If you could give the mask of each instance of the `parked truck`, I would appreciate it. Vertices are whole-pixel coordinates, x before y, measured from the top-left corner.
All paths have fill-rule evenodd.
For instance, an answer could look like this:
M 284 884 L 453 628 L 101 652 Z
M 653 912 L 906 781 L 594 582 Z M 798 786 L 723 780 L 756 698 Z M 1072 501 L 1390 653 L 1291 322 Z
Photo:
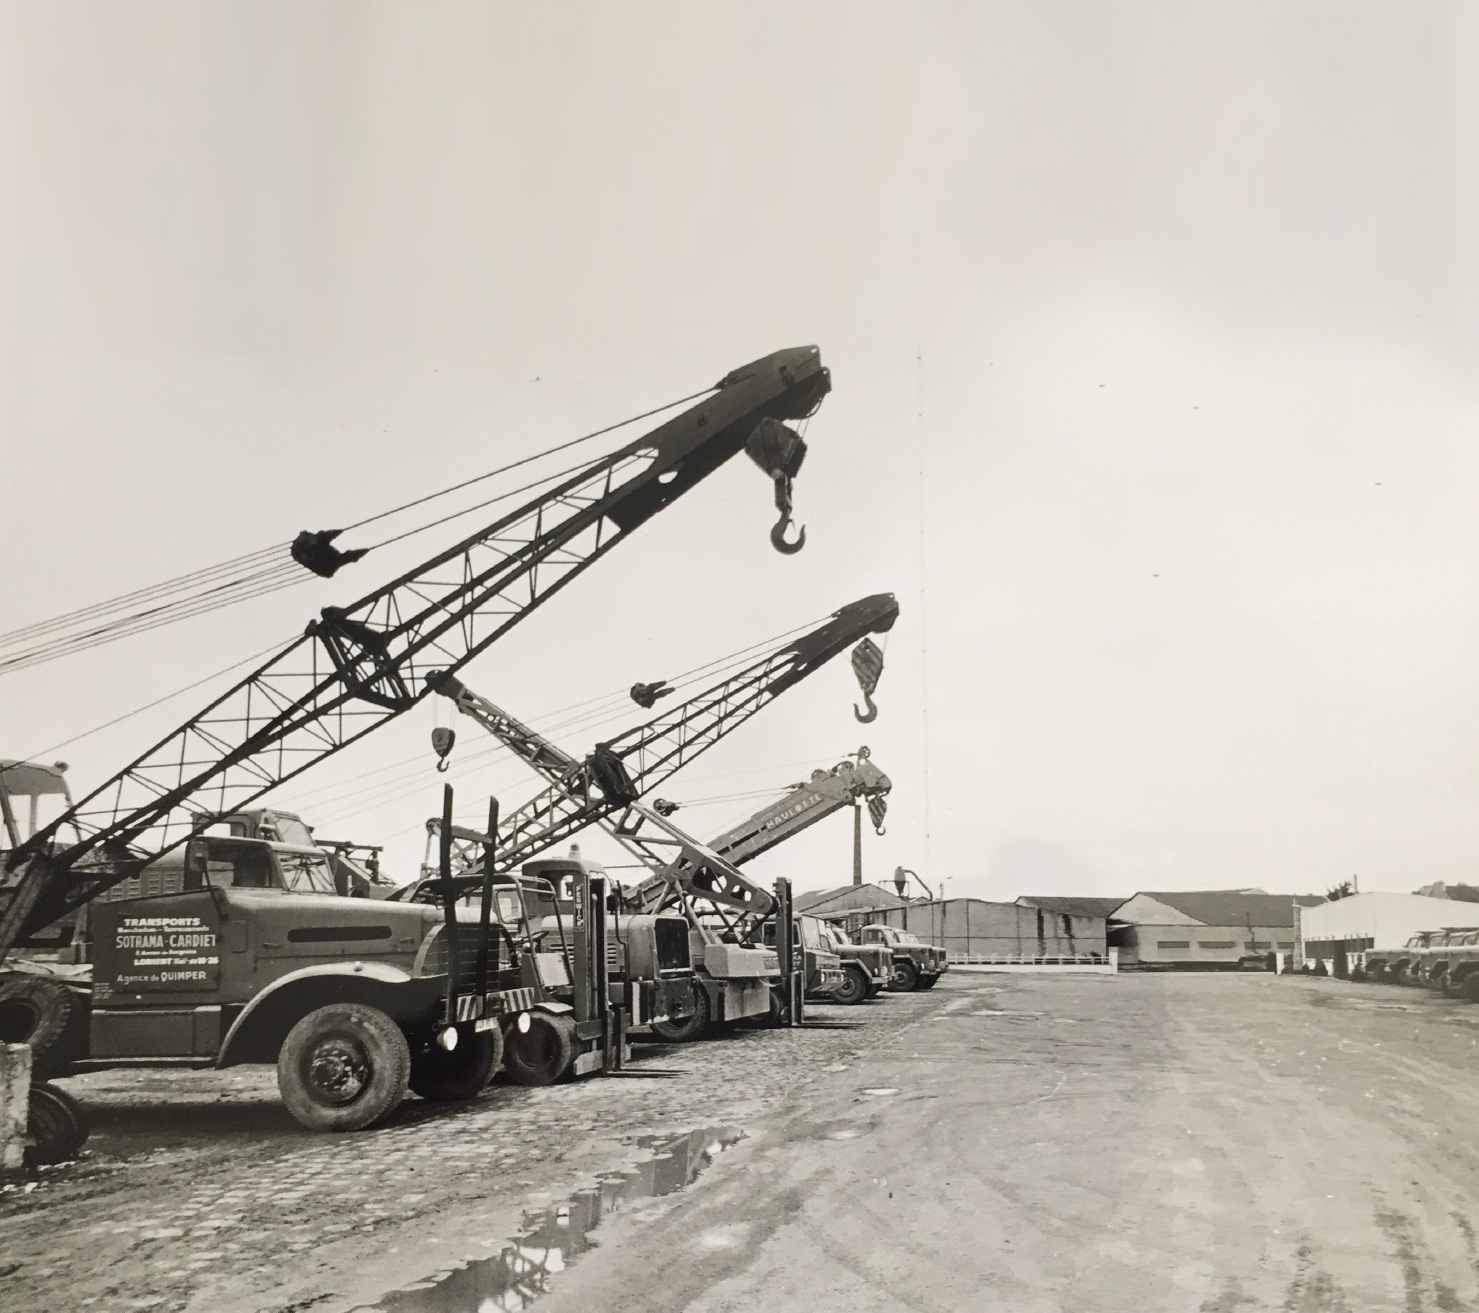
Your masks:
M 624 1013 L 610 1007 L 604 932 L 605 881 L 584 876 L 570 962 L 574 1003 L 538 998 L 528 947 L 491 921 L 491 875 L 485 882 L 478 939 L 470 955 L 462 951 L 449 865 L 442 863 L 448 894 L 444 908 L 350 898 L 317 887 L 319 853 L 305 859 L 304 888 L 260 887 L 258 860 L 244 850 L 214 849 L 204 830 L 420 704 L 429 673 L 459 670 L 644 524 L 743 449 L 772 477 L 780 519 L 770 533 L 774 546 L 789 554 L 790 489 L 806 445 L 783 421 L 811 416 L 831 387 L 817 350 L 810 347 L 776 353 L 730 373 L 698 401 L 632 442 L 583 466 L 505 514 L 346 607 L 327 607 L 297 638 L 54 820 L 10 847 L 0 876 L 0 966 L 12 948 L 183 848 L 180 891 L 97 903 L 92 936 L 95 959 L 84 1047 L 57 1055 L 74 1066 L 275 1062 L 285 1102 L 305 1124 L 343 1130 L 374 1124 L 394 1108 L 411 1080 L 437 1098 L 485 1079 L 507 1027 L 526 1034 L 536 1009 L 563 1018 L 557 1029 L 574 1031 L 576 1069 L 620 1062 Z M 299 534 L 291 558 L 322 576 L 366 554 L 329 547 L 338 530 Z M 558 825 L 558 803 L 530 821 Z
M 931 989 L 949 968 L 947 954 L 944 949 L 925 944 L 910 932 L 893 926 L 878 924 L 865 924 L 858 929 L 859 943 L 885 946 L 890 951 L 893 962 L 893 974 L 889 988 L 898 992 L 907 992 L 917 989 Z
M 92 904 L 93 970 L 89 988 L 24 974 L 5 982 L 12 999 L 27 998 L 46 1019 L 30 1038 L 44 1073 L 55 1076 L 112 1066 L 226 1067 L 243 1063 L 276 1063 L 280 1094 L 293 1117 L 314 1130 L 350 1130 L 376 1124 L 398 1105 L 408 1088 L 432 1101 L 470 1097 L 485 1084 L 508 1047 L 513 1078 L 543 1084 L 573 1064 L 576 1073 L 621 1065 L 621 1010 L 610 1007 L 601 917 L 573 916 L 565 954 L 549 954 L 496 904 L 486 933 L 465 925 L 454 931 L 438 907 L 342 897 L 323 853 L 246 838 L 201 837 L 188 842 L 177 862 L 162 860 L 140 875 L 144 888 L 114 887 Z M 520 1055 L 552 1041 L 571 1054 L 554 1076 Z M 580 878 L 571 890 L 582 907 L 605 900 L 604 880 Z
M 656 799 L 650 807 L 639 799 L 661 780 L 838 654 L 867 637 L 891 628 L 899 611 L 893 595 L 883 593 L 849 604 L 812 632 L 753 659 L 743 670 L 604 744 L 582 762 L 457 678 L 434 676 L 433 687 L 549 782 L 546 805 L 536 802 L 524 810 L 532 817 L 558 807 L 566 830 L 597 823 L 654 873 L 628 895 L 628 907 L 638 913 L 672 912 L 687 918 L 694 969 L 694 1007 L 688 1016 L 673 1015 L 653 1022 L 652 1033 L 671 1042 L 689 1042 L 718 1024 L 788 1012 L 781 999 L 793 974 L 782 952 L 788 937 L 761 942 L 758 927 L 776 911 L 773 893 L 748 880 L 731 861 L 682 830 L 670 819 L 675 808 Z M 809 974 L 813 994 L 833 995 L 837 985 L 830 969 L 816 969 Z M 856 777 L 871 794 L 887 791 L 887 778 L 871 766 Z M 805 826 L 794 826 L 756 848 L 760 851 Z M 812 944 L 813 965 L 826 950 Z M 845 792 L 834 780 L 828 794 Z
M 839 957 L 844 973 L 843 981 L 832 996 L 834 1001 L 843 1004 L 857 1004 L 873 998 L 888 986 L 893 976 L 893 959 L 891 951 L 885 946 L 878 944 L 856 944 L 849 937 L 845 929 L 834 923 L 822 921 L 822 931 L 833 952 Z

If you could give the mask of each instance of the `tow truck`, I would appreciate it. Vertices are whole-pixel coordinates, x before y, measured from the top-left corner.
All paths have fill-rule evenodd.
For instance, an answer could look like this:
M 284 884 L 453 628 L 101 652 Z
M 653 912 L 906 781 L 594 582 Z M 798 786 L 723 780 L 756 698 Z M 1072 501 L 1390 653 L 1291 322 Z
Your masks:
M 217 859 L 202 832 L 417 705 L 428 693 L 429 672 L 455 673 L 650 519 L 744 449 L 772 479 L 781 516 L 771 542 L 787 553 L 791 480 L 806 448 L 785 422 L 813 414 L 831 385 L 815 347 L 778 352 L 726 375 L 708 396 L 622 448 L 587 464 L 501 518 L 345 608 L 326 607 L 301 636 L 7 855 L 0 893 L 0 956 L 179 849 L 184 849 L 180 892 L 97 903 L 92 934 L 96 958 L 91 991 L 63 989 L 86 1019 L 84 1050 L 66 1056 L 74 1066 L 276 1064 L 283 1100 L 296 1118 L 313 1129 L 356 1129 L 377 1124 L 399 1104 L 407 1088 L 449 1098 L 485 1079 L 504 1035 L 532 1024 L 522 981 L 527 958 L 491 920 L 492 889 L 486 882 L 477 942 L 462 952 L 454 897 L 441 908 L 237 884 L 250 865 Z M 604 882 L 585 880 L 575 984 L 605 1066 L 621 1061 L 620 1019 L 610 1012 L 603 937 Z M 32 1000 L 56 982 L 19 977 Z
M 563 828 L 569 833 L 595 822 L 655 873 L 626 899 L 630 914 L 644 917 L 675 910 L 687 920 L 695 971 L 692 1008 L 651 1021 L 652 1033 L 672 1043 L 701 1037 L 712 1025 L 763 1016 L 781 1019 L 793 1015 L 789 981 L 801 978 L 803 991 L 829 996 L 846 982 L 816 933 L 807 927 L 758 943 L 755 932 L 783 899 L 748 880 L 728 860 L 683 831 L 670 819 L 673 808 L 659 799 L 649 806 L 639 800 L 682 763 L 753 715 L 775 697 L 871 633 L 888 631 L 899 611 L 891 594 L 863 598 L 838 611 L 818 629 L 754 660 L 746 669 L 599 748 L 584 764 L 455 677 L 436 677 L 432 684 L 457 707 L 549 781 L 550 799 L 577 799 Z M 616 750 L 622 759 L 658 758 L 630 773 L 612 767 Z M 805 943 L 807 970 L 789 958 L 793 945 Z M 506 865 L 514 851 L 532 851 L 531 844 L 501 850 Z M 875 768 L 873 785 L 888 783 Z M 655 750 L 664 742 L 674 745 L 667 754 Z M 468 858 L 469 869 L 477 862 L 476 850 Z

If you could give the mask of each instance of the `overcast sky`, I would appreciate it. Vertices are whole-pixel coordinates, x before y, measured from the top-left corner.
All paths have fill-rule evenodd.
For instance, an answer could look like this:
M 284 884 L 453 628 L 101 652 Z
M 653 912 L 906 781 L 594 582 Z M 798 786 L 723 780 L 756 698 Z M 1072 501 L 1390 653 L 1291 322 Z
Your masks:
M 852 672 L 839 660 L 665 787 L 693 831 L 711 837 L 780 787 L 866 743 L 894 781 L 887 835 L 866 844 L 870 879 L 906 865 L 949 893 L 986 897 L 1244 886 L 1315 892 L 1356 872 L 1364 889 L 1479 878 L 1479 520 L 1479 384 L 1479 13 L 1463 3 L 1155 3 L 377 4 L 0 6 L 0 422 L 6 460 L 1 628 L 12 628 L 317 528 L 342 524 L 712 383 L 731 368 L 782 346 L 817 343 L 834 376 L 796 492 L 808 548 L 790 559 L 770 551 L 770 488 L 749 462 L 733 461 L 467 669 L 466 682 L 536 724 L 558 725 L 562 708 L 706 662 L 882 590 L 902 602 L 870 727 L 852 721 Z M 352 602 L 401 563 L 372 556 L 339 577 L 0 679 L 0 754 L 67 759 L 76 791 L 95 786 L 205 703 L 211 684 L 51 753 L 53 746 L 298 632 L 320 606 Z M 281 791 L 323 834 L 386 843 L 392 875 L 411 876 L 438 796 L 425 706 Z M 850 825 L 839 816 L 754 865 L 813 889 L 850 879 Z M 483 743 L 464 721 L 452 776 L 469 823 L 495 790 L 511 806 L 535 788 L 517 762 L 466 758 Z M 555 737 L 575 751 L 642 715 L 632 707 Z

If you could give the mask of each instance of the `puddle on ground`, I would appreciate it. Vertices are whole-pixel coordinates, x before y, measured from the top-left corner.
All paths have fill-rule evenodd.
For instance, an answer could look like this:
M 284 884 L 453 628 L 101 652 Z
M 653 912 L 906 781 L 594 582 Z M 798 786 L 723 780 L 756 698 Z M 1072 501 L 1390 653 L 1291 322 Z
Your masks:
M 899 1093 L 899 1089 L 895 1087 L 871 1087 L 861 1089 L 859 1092 L 865 1095 L 883 1097 L 895 1095 Z
M 520 1234 L 487 1259 L 475 1260 L 389 1294 L 373 1305 L 360 1305 L 361 1313 L 505 1313 L 523 1309 L 550 1289 L 552 1278 L 597 1244 L 591 1236 L 607 1216 L 643 1200 L 669 1195 L 691 1184 L 718 1154 L 744 1137 L 744 1132 L 733 1128 L 702 1129 L 674 1138 L 651 1137 L 640 1143 L 655 1150 L 653 1157 L 624 1173 L 601 1178 L 597 1184 L 562 1201 L 524 1212 Z

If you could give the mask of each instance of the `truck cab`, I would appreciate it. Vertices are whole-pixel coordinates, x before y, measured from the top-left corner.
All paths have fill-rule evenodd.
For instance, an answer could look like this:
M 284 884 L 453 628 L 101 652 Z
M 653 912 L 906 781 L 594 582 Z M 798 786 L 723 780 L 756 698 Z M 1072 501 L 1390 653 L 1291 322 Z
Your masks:
M 893 975 L 892 954 L 886 946 L 876 944 L 862 945 L 853 943 L 844 929 L 833 922 L 822 922 L 821 931 L 830 948 L 840 959 L 844 972 L 844 981 L 834 996 L 836 1002 L 848 1004 L 858 1004 L 874 997 L 887 986 Z
M 802 947 L 804 954 L 804 997 L 809 1000 L 831 1001 L 845 982 L 842 960 L 833 949 L 827 924 L 818 918 L 803 914 L 794 918 L 793 941 Z M 763 932 L 765 945 L 776 946 L 776 927 L 773 919 L 765 923 Z
M 589 1071 L 615 1052 L 604 997 L 583 1023 L 601 1034 L 579 1035 L 572 1004 L 548 999 L 530 985 L 534 964 L 507 926 L 496 921 L 485 940 L 477 927 L 460 927 L 454 950 L 443 909 L 424 903 L 342 897 L 328 855 L 319 848 L 230 835 L 200 835 L 99 895 L 90 905 L 91 987 L 34 975 L 0 981 L 0 988 L 61 1009 L 62 1024 L 46 1036 L 37 1058 L 49 1075 L 118 1066 L 227 1066 L 275 1062 L 284 1101 L 295 1118 L 312 1129 L 357 1129 L 382 1120 L 410 1089 L 433 1101 L 471 1097 L 488 1081 L 508 1047 L 522 1055 L 511 1078 L 545 1084 L 582 1060 Z M 589 940 L 576 931 L 571 942 L 576 957 Z M 589 976 L 604 995 L 604 969 Z
M 689 925 L 684 917 L 668 914 L 622 913 L 618 896 L 612 895 L 605 908 L 608 968 L 612 978 L 613 1003 L 626 1006 L 632 1030 L 646 1030 L 655 1024 L 684 1021 L 695 1013 L 694 966 Z M 575 893 L 577 875 L 604 874 L 602 866 L 576 855 L 531 860 L 522 866 L 531 930 L 547 936 L 570 924 L 576 908 Z
M 925 944 L 910 932 L 893 926 L 867 923 L 857 930 L 859 942 L 865 945 L 883 945 L 892 954 L 893 974 L 889 989 L 901 992 L 932 988 L 949 966 L 945 949 Z
M 622 914 L 615 899 L 608 899 L 604 912 L 604 936 L 612 1002 L 625 1010 L 628 1028 L 635 1031 L 672 1019 L 682 1019 L 693 1015 L 693 971 L 687 920 L 676 915 Z M 557 997 L 575 988 L 569 966 L 569 945 L 576 927 L 577 894 L 583 881 L 605 875 L 602 867 L 577 856 L 534 859 L 523 866 L 518 880 L 500 874 L 493 887 L 493 918 L 513 932 L 528 937 L 541 986 Z M 458 877 L 457 920 L 461 923 L 475 923 L 480 917 L 482 876 L 471 874 Z M 392 900 L 441 905 L 440 882 L 429 876 L 390 895 Z

